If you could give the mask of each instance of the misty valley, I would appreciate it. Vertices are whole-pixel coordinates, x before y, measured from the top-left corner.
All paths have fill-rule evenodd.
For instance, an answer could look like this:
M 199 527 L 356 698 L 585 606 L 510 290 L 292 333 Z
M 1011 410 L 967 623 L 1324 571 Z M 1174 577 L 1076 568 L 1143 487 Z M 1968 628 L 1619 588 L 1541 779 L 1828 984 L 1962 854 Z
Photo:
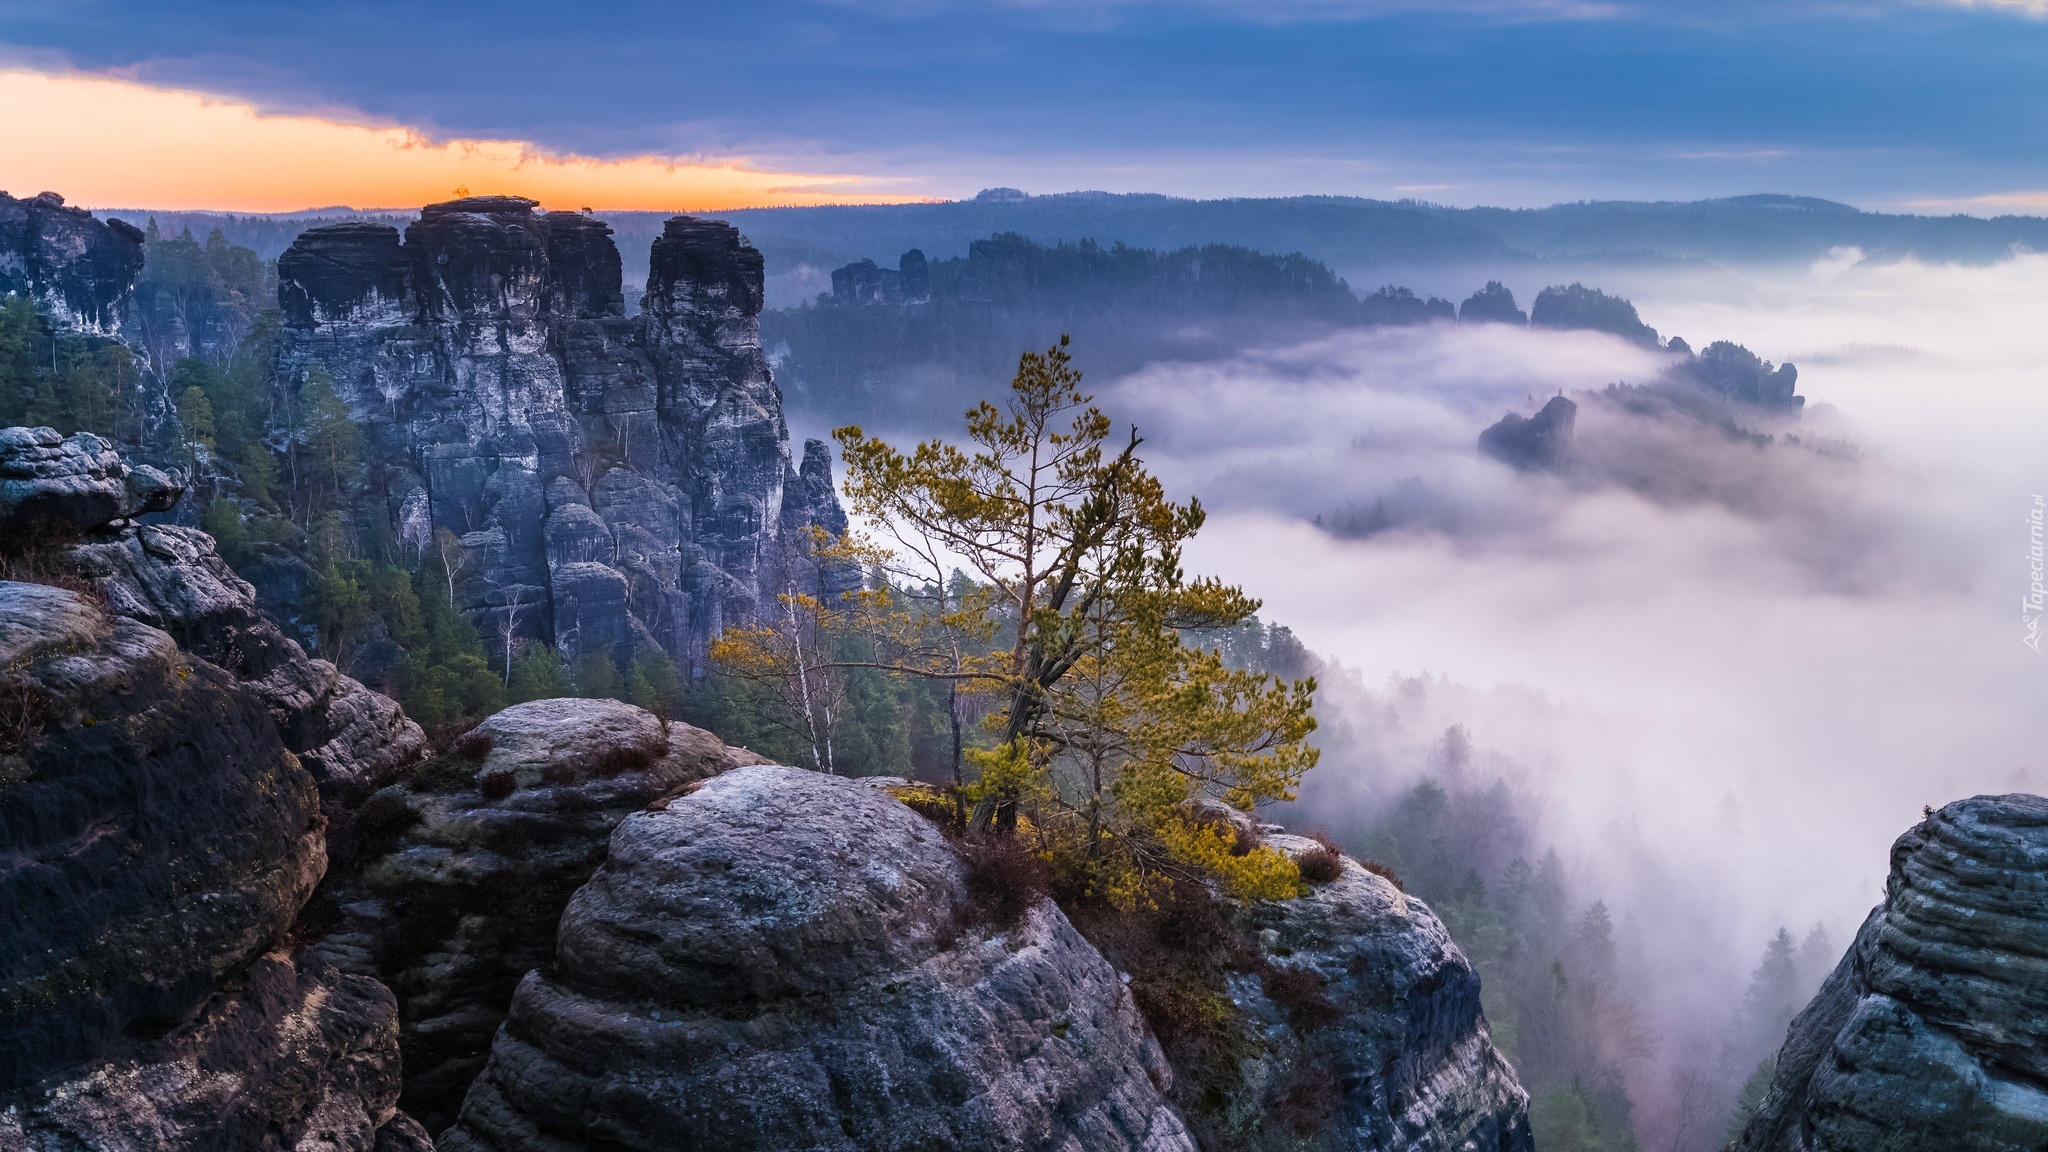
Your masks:
M 1818 1152 L 2048 1148 L 2048 768 L 2040 748 L 2041 416 L 2023 397 L 2048 357 L 2048 225 L 2038 218 L 1880 214 L 1795 196 L 1495 210 L 1333 197 L 1205 200 L 994 189 L 963 201 L 663 213 L 549 209 L 520 195 L 464 195 L 412 211 L 264 215 L 83 208 L 0 193 L 0 1123 L 0 1152 L 90 1149 L 888 1149 Z

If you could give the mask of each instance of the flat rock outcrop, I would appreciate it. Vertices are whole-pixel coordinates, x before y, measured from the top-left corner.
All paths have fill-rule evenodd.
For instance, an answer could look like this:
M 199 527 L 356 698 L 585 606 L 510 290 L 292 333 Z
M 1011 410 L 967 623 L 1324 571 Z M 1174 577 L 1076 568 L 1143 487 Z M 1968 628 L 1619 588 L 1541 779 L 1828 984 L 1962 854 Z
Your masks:
M 128 465 L 110 440 L 86 432 L 63 438 L 52 428 L 9 427 L 0 430 L 0 536 L 12 541 L 68 535 L 144 514 L 169 510 L 183 493 L 183 485 L 150 465 Z
M 53 314 L 69 321 L 75 329 L 101 335 L 114 335 L 144 260 L 142 231 L 121 220 L 99 221 L 87 210 L 65 206 L 64 197 L 49 191 L 28 199 L 17 199 L 0 191 L 0 296 L 15 292 L 32 296 Z
M 2048 798 L 2017 794 L 1959 800 L 1934 813 L 1894 843 L 1885 901 L 1871 913 L 1844 958 L 1788 1032 L 1770 1089 L 1734 1147 L 1742 1152 L 2018 1152 L 2048 1147 Z
M 372 487 L 386 494 L 395 536 L 420 549 L 446 531 L 462 542 L 458 602 L 492 636 L 504 630 L 552 643 L 573 660 L 588 652 L 662 650 L 687 665 L 727 621 L 750 620 L 801 526 L 837 519 L 837 498 L 799 473 L 759 333 L 763 286 L 762 256 L 725 223 L 676 216 L 653 243 L 642 314 L 626 316 L 619 255 L 607 224 L 581 212 L 539 212 L 534 202 L 514 197 L 475 197 L 428 206 L 402 236 L 386 225 L 354 223 L 309 230 L 279 259 L 280 301 L 285 317 L 280 387 L 294 394 L 316 371 L 325 373 L 366 433 Z
M 604 859 L 608 840 L 621 819 L 677 788 L 761 759 L 723 744 L 708 733 L 614 700 L 555 699 L 518 704 L 491 717 L 444 755 L 344 813 L 333 833 L 337 873 L 310 914 L 318 938 L 309 950 L 348 971 L 378 978 L 399 993 L 406 1068 L 404 1107 L 434 1132 L 450 1125 L 525 972 L 550 962 L 561 909 Z
M 1165 1097 L 1171 1074 L 1118 974 L 1047 900 L 1007 928 L 972 924 L 963 863 L 935 825 L 877 789 L 788 767 L 739 768 L 623 823 L 612 836 L 609 859 L 564 911 L 553 966 L 527 975 L 456 1127 L 441 1135 L 443 1149 L 706 1148 L 735 1149 L 1189 1149 L 1193 1145 Z

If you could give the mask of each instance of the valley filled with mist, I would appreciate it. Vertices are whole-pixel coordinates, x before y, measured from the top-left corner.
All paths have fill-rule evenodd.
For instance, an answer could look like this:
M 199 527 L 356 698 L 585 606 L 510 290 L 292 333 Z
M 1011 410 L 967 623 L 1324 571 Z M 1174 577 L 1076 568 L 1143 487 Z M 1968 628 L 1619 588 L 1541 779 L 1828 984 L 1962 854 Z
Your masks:
M 2026 518 L 2038 489 L 2048 415 L 2026 401 L 2048 349 L 2036 319 L 2048 302 L 2048 257 L 1937 263 L 1840 248 L 1764 267 L 1638 267 L 1614 275 L 1645 322 L 1698 348 L 1723 339 L 1796 369 L 1803 410 L 1687 401 L 1682 354 L 1610 333 L 1442 320 L 1373 323 L 1325 304 L 1243 306 L 1183 339 L 1200 347 L 1130 365 L 1149 305 L 1136 300 L 1044 316 L 1049 288 L 999 314 L 1012 343 L 1079 328 L 1074 351 L 1104 409 L 1145 437 L 1145 455 L 1175 492 L 1199 496 L 1212 515 L 1187 564 L 1244 586 L 1286 635 L 1252 644 L 1247 662 L 1318 679 L 1323 760 L 1279 819 L 1329 831 L 1350 852 L 1388 864 L 1439 911 L 1487 980 L 1488 1019 L 1534 1096 L 1542 1147 L 1712 1149 L 1735 1137 L 1787 1026 L 1883 893 L 1885 847 L 1927 807 L 1972 794 L 2036 791 L 2048 784 L 2041 744 L 2042 667 L 2024 641 Z M 780 362 L 793 425 L 819 430 L 848 419 L 906 438 L 946 434 L 971 377 L 958 354 L 880 350 L 858 334 L 935 304 L 835 306 L 829 300 L 767 321 L 808 341 Z M 1551 467 L 1523 470 L 1479 450 L 1480 433 L 1510 412 L 1532 417 L 1558 394 L 1576 402 L 1569 454 Z M 1499 274 L 1525 309 L 1553 279 L 1508 265 Z M 828 352 L 867 363 L 864 388 L 820 368 Z

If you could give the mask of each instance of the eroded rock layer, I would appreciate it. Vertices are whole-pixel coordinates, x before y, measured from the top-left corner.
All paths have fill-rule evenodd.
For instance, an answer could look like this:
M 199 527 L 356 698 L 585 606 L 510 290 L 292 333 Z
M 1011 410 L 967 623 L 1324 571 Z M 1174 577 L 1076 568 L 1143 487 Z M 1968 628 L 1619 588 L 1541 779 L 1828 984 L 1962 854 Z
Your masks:
M 688 662 L 727 620 L 751 620 L 797 527 L 840 523 L 836 496 L 793 464 L 779 395 L 761 349 L 762 259 L 729 224 L 686 217 L 672 218 L 653 246 L 643 314 L 625 315 L 619 255 L 606 224 L 580 212 L 537 212 L 534 202 L 513 197 L 477 197 L 428 206 L 403 235 L 385 225 L 353 223 L 310 230 L 279 259 L 280 299 L 286 322 L 280 386 L 296 393 L 315 372 L 325 372 L 369 437 L 373 485 L 386 493 L 397 537 L 424 550 L 444 531 L 461 540 L 459 598 L 490 636 L 510 632 L 550 641 L 570 656 L 658 648 Z
M 2048 1147 L 2048 799 L 2018 794 L 1957 801 L 1932 814 L 1894 844 L 1885 902 L 1873 911 L 1816 998 L 1792 1024 L 1770 1090 L 1735 1146 L 1743 1152 L 1902 1152 L 1937 1149 L 1959 1152 L 2018 1152 Z
M 330 830 L 337 871 L 313 913 L 320 930 L 311 951 L 348 971 L 377 977 L 399 993 L 406 1068 L 404 1107 L 434 1132 L 449 1126 L 485 1058 L 522 975 L 550 961 L 562 907 L 604 859 L 610 833 L 626 816 L 678 787 L 761 759 L 725 745 L 703 731 L 612 700 L 552 699 L 513 706 L 484 721 L 450 755 L 371 795 Z
M 66 206 L 63 197 L 50 191 L 25 200 L 0 193 L 0 298 L 14 291 L 33 296 L 52 313 L 80 330 L 109 336 L 116 331 L 135 279 L 144 265 L 143 232 L 121 220 L 99 221 L 86 210 Z
M 1186 1131 L 1164 1098 L 1172 1075 L 1117 974 L 1049 901 L 1038 904 L 1013 928 L 969 927 L 963 865 L 935 826 L 876 789 L 792 768 L 737 768 L 656 810 L 630 816 L 612 837 L 610 859 L 565 910 L 553 968 L 528 974 L 457 1126 L 441 1136 L 443 1149 L 677 1148 L 766 1149 L 1192 1149 Z

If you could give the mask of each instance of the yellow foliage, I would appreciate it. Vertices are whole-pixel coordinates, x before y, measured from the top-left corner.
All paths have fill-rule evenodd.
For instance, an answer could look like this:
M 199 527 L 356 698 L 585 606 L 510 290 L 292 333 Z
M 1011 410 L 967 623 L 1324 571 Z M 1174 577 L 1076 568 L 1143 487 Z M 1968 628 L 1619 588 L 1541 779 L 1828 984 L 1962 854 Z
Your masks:
M 1168 854 L 1178 862 L 1198 868 L 1219 880 L 1229 895 L 1242 900 L 1278 900 L 1299 897 L 1308 891 L 1292 858 L 1268 846 L 1259 845 L 1242 854 L 1234 854 L 1235 833 L 1219 822 L 1196 822 L 1178 814 L 1163 821 L 1155 833 Z

